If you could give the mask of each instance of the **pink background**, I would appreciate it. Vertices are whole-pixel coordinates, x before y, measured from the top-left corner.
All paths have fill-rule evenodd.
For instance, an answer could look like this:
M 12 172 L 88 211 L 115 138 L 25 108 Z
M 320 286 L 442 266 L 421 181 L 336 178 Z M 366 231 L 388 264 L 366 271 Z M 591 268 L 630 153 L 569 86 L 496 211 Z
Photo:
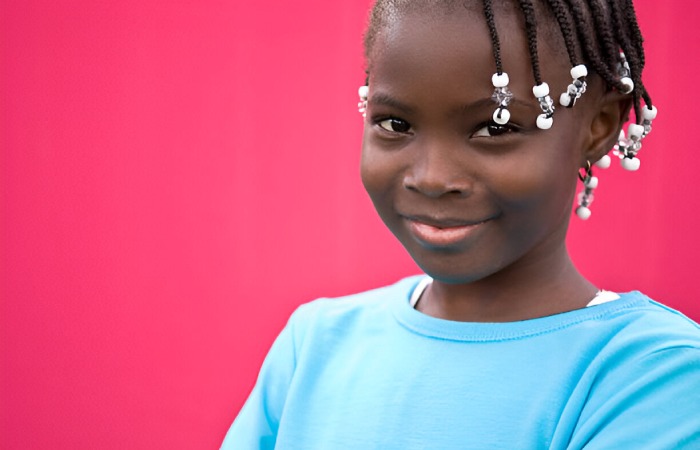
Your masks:
M 358 179 L 361 121 L 356 110 L 356 89 L 363 78 L 360 38 L 369 1 L 258 2 L 123 0 L 118 2 L 98 1 L 0 0 L 0 447 L 11 449 L 208 449 L 217 447 L 248 393 L 268 347 L 296 305 L 319 296 L 339 295 L 385 284 L 417 270 L 375 215 Z M 640 289 L 699 320 L 696 262 L 700 248 L 696 140 L 698 98 L 694 89 L 700 31 L 700 3 L 692 0 L 665 2 L 638 0 L 637 7 L 648 42 L 647 84 L 662 113 L 642 152 L 642 171 L 629 175 L 616 166 L 602 174 L 591 221 L 573 224 L 569 246 L 580 268 L 602 287 L 619 290 Z

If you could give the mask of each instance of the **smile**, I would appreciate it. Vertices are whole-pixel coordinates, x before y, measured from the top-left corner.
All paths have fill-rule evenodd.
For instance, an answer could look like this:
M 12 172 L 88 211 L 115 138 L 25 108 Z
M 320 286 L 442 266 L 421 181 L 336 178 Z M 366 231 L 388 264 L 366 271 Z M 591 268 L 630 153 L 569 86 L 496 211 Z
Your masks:
M 490 219 L 476 222 L 468 222 L 455 220 L 435 221 L 434 220 L 412 217 L 405 217 L 411 232 L 416 239 L 422 243 L 437 247 L 444 247 L 453 245 L 468 238 Z

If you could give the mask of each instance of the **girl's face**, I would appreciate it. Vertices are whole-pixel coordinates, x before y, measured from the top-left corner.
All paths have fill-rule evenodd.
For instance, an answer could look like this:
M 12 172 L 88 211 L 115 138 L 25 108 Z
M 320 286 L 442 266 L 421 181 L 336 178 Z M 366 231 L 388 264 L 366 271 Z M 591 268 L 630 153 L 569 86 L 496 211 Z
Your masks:
M 369 55 L 370 90 L 364 135 L 361 171 L 363 183 L 383 221 L 402 243 L 420 267 L 435 279 L 452 283 L 469 283 L 515 267 L 548 267 L 542 262 L 565 250 L 564 242 L 576 187 L 578 169 L 585 165 L 586 153 L 592 144 L 591 131 L 602 91 L 601 82 L 593 84 L 572 110 L 557 106 L 552 129 L 539 131 L 534 121 L 541 112 L 531 89 L 534 83 L 522 17 L 515 13 L 497 15 L 504 69 L 509 75 L 514 99 L 510 104 L 511 120 L 505 127 L 494 127 L 490 120 L 496 107 L 491 80 L 495 68 L 490 37 L 483 16 L 463 11 L 447 15 L 432 13 L 400 15 L 382 29 Z M 549 84 L 552 98 L 557 99 L 571 81 L 566 53 L 540 45 L 540 63 L 545 81 Z

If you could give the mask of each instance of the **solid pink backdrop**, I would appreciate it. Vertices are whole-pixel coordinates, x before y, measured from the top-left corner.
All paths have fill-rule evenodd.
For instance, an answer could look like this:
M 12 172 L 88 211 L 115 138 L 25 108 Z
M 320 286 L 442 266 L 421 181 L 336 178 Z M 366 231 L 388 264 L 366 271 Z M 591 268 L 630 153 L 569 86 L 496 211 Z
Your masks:
M 11 449 L 216 449 L 250 389 L 268 347 L 296 305 L 316 297 L 345 294 L 392 282 L 418 270 L 376 216 L 357 176 L 362 122 L 356 111 L 356 89 L 363 79 L 361 40 L 368 0 L 283 2 L 161 1 L 0 1 L 0 297 L 0 447 Z M 700 37 L 700 3 L 691 0 L 668 2 L 638 0 L 637 8 L 648 45 L 646 82 L 661 113 L 641 154 L 642 170 L 625 174 L 618 166 L 602 173 L 591 221 L 573 223 L 569 244 L 577 264 L 597 285 L 614 290 L 640 289 L 698 320 L 696 258 L 700 250 L 696 145 L 697 99 L 691 83 L 700 66 L 694 57 Z

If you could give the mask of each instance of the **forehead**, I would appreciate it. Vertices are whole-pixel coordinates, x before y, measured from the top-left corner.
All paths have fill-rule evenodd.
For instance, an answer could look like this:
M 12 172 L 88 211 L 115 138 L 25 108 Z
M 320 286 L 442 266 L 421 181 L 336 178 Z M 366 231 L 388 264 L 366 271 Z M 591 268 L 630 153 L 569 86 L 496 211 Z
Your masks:
M 423 8 L 397 11 L 385 21 L 382 28 L 377 33 L 368 57 L 370 80 L 370 85 L 407 82 L 418 85 L 423 81 L 463 87 L 484 92 L 492 92 L 491 76 L 496 70 L 492 41 L 480 2 L 478 7 L 427 10 Z M 534 79 L 522 14 L 514 7 L 500 7 L 495 10 L 504 71 L 510 75 L 512 89 L 530 97 Z M 538 45 L 540 63 L 544 79 L 551 85 L 570 82 L 568 61 L 558 49 L 559 41 L 547 39 L 550 43 Z M 538 41 L 542 42 L 549 33 L 544 33 L 546 25 L 540 21 Z
M 403 16 L 417 13 L 426 17 L 431 16 L 449 16 L 459 12 L 467 12 L 478 15 L 484 18 L 484 0 L 376 0 L 371 10 L 367 32 L 365 36 L 365 46 L 368 54 L 372 46 L 376 35 L 389 24 Z M 544 33 L 547 41 L 558 37 L 551 35 L 560 33 L 557 19 L 548 3 L 554 0 L 531 0 L 538 24 L 538 30 Z M 497 21 L 505 16 L 515 15 L 523 18 L 522 8 L 518 0 L 491 0 L 491 7 Z

